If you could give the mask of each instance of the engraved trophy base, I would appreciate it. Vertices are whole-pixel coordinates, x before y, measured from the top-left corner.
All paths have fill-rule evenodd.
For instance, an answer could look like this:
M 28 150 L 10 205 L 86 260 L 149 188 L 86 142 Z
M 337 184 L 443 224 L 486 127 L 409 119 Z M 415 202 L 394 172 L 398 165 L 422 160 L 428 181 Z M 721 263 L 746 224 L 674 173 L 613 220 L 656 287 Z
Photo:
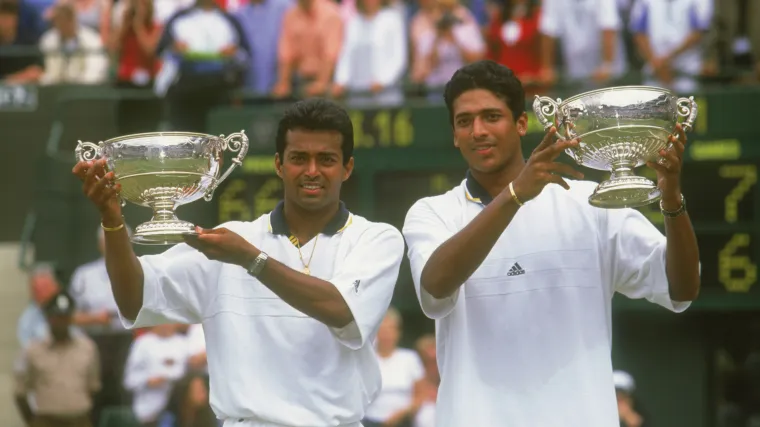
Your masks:
M 633 174 L 632 168 L 628 167 L 624 167 L 619 169 L 613 169 L 610 179 L 600 183 L 588 200 L 591 205 L 600 208 L 613 209 L 642 207 L 658 201 L 661 197 L 661 192 L 654 182 L 646 178 L 639 176 Z
M 135 232 L 131 240 L 133 243 L 147 245 L 171 245 L 185 242 L 185 236 L 197 236 L 198 234 L 195 230 L 195 225 L 189 222 L 178 219 L 171 210 L 154 210 L 154 215 L 151 220 L 141 224 L 136 227 Z

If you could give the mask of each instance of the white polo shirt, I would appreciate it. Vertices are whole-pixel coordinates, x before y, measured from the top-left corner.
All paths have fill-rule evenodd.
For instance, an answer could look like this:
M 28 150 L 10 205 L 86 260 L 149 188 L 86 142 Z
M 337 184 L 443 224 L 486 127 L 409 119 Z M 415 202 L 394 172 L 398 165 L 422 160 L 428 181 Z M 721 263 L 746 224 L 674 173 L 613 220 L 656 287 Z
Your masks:
M 597 184 L 583 181 L 569 181 L 570 191 L 551 184 L 537 197 L 521 207 L 488 256 L 471 277 L 449 298 L 438 300 L 420 288 L 421 273 L 433 251 L 472 220 L 490 199 L 484 189 L 469 177 L 446 194 L 419 200 L 408 212 L 403 230 L 409 249 L 408 254 L 416 290 L 425 314 L 436 320 L 438 362 L 441 378 L 436 415 L 437 427 L 508 425 L 512 427 L 559 426 L 568 427 L 609 427 L 619 425 L 611 365 L 611 301 L 615 290 L 633 298 L 644 298 L 676 312 L 684 311 L 689 304 L 670 301 L 665 268 L 665 237 L 635 209 L 609 210 L 593 208 L 586 200 Z
M 139 257 L 144 273 L 144 297 L 143 306 L 134 322 L 124 318 L 125 326 L 131 328 L 170 322 L 202 323 L 205 333 L 210 382 L 210 402 L 218 418 L 228 420 L 224 426 L 257 427 L 299 426 L 303 427 L 358 426 L 366 408 L 380 390 L 381 377 L 372 341 L 390 303 L 404 250 L 404 243 L 400 232 L 390 225 L 372 222 L 350 213 L 342 205 L 340 211 L 319 237 L 301 246 L 305 257 L 310 256 L 316 240 L 316 247 L 310 267 L 312 275 L 331 282 L 340 292 L 351 310 L 355 321 L 341 329 L 331 328 L 293 308 L 239 266 L 210 261 L 199 252 L 185 244 L 176 245 L 160 255 Z M 220 225 L 240 235 L 274 259 L 299 271 L 303 268 L 297 248 L 292 242 L 280 203 L 274 211 L 251 222 L 231 222 Z

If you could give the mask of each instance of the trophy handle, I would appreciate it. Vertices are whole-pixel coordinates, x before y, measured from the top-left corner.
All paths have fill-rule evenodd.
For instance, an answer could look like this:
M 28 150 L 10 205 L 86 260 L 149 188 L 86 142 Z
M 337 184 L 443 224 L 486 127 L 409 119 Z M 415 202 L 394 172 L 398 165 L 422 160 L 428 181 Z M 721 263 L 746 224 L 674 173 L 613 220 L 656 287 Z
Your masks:
M 75 149 L 75 155 L 77 162 L 96 160 L 100 159 L 102 155 L 102 149 L 101 145 L 88 142 L 84 142 L 78 139 L 78 143 Z
M 682 117 L 684 117 L 682 124 L 684 132 L 688 132 L 692 129 L 697 117 L 698 111 L 698 107 L 697 103 L 692 96 L 688 98 L 684 97 L 680 98 L 676 101 L 678 114 Z
M 204 201 L 211 201 L 215 190 L 221 182 L 223 182 L 231 173 L 235 168 L 241 165 L 247 153 L 249 145 L 249 141 L 243 129 L 239 132 L 233 133 L 225 137 L 224 135 L 220 135 L 224 142 L 223 145 L 223 150 L 227 150 L 238 153 L 232 160 L 232 164 L 228 168 L 216 182 L 209 188 L 204 196 Z
M 553 125 L 554 127 L 558 118 L 559 106 L 562 103 L 560 99 L 555 100 L 549 97 L 536 95 L 533 105 L 534 112 L 538 120 L 543 127 L 545 132 L 549 130 Z M 566 139 L 557 131 L 557 137 L 562 140 Z

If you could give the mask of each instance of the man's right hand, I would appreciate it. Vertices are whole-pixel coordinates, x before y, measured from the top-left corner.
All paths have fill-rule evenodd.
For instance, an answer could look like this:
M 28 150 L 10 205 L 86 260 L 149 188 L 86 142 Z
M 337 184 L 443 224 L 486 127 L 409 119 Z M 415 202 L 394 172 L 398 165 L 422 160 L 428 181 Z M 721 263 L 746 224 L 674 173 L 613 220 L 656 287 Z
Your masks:
M 122 222 L 122 214 L 120 200 L 118 195 L 121 190 L 121 184 L 114 183 L 115 176 L 113 171 L 106 172 L 106 160 L 102 159 L 95 161 L 83 161 L 76 164 L 71 172 L 83 181 L 83 192 L 97 208 L 100 213 L 105 226 L 119 226 Z
M 522 171 L 513 182 L 513 189 L 518 199 L 523 203 L 536 197 L 548 183 L 555 183 L 569 190 L 569 186 L 562 176 L 579 179 L 583 179 L 584 175 L 569 165 L 554 161 L 565 149 L 578 146 L 580 140 L 559 140 L 555 142 L 556 128 L 552 127 L 546 134 L 542 142 L 535 148 Z

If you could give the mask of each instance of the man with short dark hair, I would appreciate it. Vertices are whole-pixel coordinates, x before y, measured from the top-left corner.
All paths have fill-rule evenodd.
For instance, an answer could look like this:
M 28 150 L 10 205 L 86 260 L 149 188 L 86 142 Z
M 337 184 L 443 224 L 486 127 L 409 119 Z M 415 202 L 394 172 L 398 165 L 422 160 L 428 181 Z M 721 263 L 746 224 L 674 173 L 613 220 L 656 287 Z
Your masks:
M 211 405 L 227 427 L 314 426 L 359 427 L 366 408 L 380 390 L 379 366 L 371 344 L 392 297 L 404 249 L 402 234 L 390 225 L 371 222 L 348 211 L 340 199 L 341 184 L 353 173 L 353 128 L 347 112 L 333 102 L 313 99 L 296 103 L 286 110 L 278 126 L 274 167 L 283 181 L 284 199 L 272 212 L 250 222 L 229 222 L 212 230 L 199 230 L 200 235 L 159 255 L 136 257 L 126 232 L 117 195 L 120 190 L 112 172 L 104 172 L 104 161 L 78 163 L 72 171 L 84 181 L 84 191 L 100 211 L 106 235 L 106 265 L 123 322 L 130 328 L 169 323 L 203 323 L 211 387 Z
M 555 142 L 556 128 L 552 128 L 526 161 L 523 157 L 520 138 L 528 131 L 522 85 L 509 69 L 487 60 L 463 67 L 454 74 L 444 90 L 456 145 L 470 168 L 462 184 L 442 195 L 421 199 L 408 211 L 403 230 L 408 246 L 412 274 L 423 311 L 436 321 L 441 382 L 435 424 L 440 427 L 512 425 L 519 426 L 609 427 L 618 424 L 611 365 L 611 300 L 616 291 L 632 298 L 643 298 L 676 312 L 684 311 L 699 292 L 698 245 L 680 191 L 680 173 L 686 136 L 679 125 L 670 140 L 672 148 L 660 152 L 662 164 L 649 163 L 657 171 L 667 239 L 641 213 L 633 209 L 608 210 L 591 207 L 587 198 L 597 186 L 569 165 L 554 161 L 565 149 L 579 145 L 577 140 Z
M 25 350 L 15 366 L 16 386 L 16 404 L 24 420 L 33 427 L 91 427 L 90 414 L 93 404 L 92 395 L 101 389 L 100 372 L 100 362 L 96 346 L 91 340 L 82 334 L 71 334 L 70 328 L 75 306 L 74 300 L 65 292 L 58 292 L 42 307 L 50 329 L 50 336 L 43 339 L 34 339 Z M 33 393 L 36 407 L 33 411 L 28 399 L 28 393 Z

